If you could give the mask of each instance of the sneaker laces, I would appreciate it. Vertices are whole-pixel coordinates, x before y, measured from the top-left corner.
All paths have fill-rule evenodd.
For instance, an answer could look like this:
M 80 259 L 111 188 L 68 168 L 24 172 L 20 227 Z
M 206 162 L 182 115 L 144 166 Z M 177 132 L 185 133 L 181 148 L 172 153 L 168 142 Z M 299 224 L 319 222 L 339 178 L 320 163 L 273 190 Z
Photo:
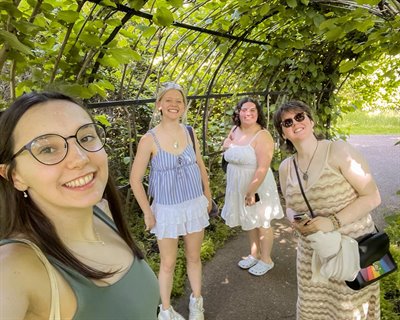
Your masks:
M 202 314 L 204 311 L 202 300 L 201 298 L 196 298 L 191 304 L 190 313 L 195 314 Z
M 179 320 L 184 318 L 174 310 L 172 306 L 170 306 L 169 311 L 171 316 L 171 320 Z

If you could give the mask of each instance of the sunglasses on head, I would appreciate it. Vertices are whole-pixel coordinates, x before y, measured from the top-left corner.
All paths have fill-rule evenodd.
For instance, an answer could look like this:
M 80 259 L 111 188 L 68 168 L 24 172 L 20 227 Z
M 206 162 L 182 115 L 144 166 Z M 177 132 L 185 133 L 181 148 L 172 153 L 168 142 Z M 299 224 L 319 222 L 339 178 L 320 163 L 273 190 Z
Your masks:
M 306 115 L 305 112 L 299 112 L 301 113 L 297 113 L 293 118 L 289 118 L 284 120 L 281 122 L 281 126 L 286 127 L 284 128 L 288 128 L 291 127 L 294 123 L 293 119 L 294 120 L 297 122 L 301 122 L 305 120 Z

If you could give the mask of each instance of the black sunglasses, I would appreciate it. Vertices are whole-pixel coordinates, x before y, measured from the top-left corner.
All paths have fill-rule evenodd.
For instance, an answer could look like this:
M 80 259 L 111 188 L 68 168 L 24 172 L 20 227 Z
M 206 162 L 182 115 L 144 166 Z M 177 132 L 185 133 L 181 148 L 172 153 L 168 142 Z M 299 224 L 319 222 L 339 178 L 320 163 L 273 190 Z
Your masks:
M 305 120 L 306 115 L 305 112 L 300 112 L 302 113 L 297 113 L 293 118 L 289 118 L 284 120 L 281 122 L 281 126 L 288 128 L 292 126 L 294 122 L 292 121 L 295 120 L 297 122 L 301 122 Z

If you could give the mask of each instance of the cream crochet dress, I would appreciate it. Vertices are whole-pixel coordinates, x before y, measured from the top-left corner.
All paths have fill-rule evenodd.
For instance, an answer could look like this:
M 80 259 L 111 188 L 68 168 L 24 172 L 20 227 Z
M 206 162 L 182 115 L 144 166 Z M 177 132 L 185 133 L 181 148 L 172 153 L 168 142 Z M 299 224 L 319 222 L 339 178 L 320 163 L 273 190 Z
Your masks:
M 311 281 L 312 274 L 311 267 L 312 256 L 313 252 L 306 238 L 301 236 L 298 241 L 297 258 L 298 297 L 297 306 L 297 319 L 306 320 L 345 320 L 380 319 L 379 281 L 359 291 L 355 291 L 347 287 L 345 282 L 334 281 L 330 280 L 326 283 L 316 283 Z M 329 145 L 323 168 L 319 178 L 312 184 L 305 188 L 306 195 L 315 214 L 325 216 L 338 212 L 357 198 L 357 193 L 342 175 L 337 171 L 330 167 L 327 161 L 330 149 Z M 300 191 L 296 176 L 288 173 L 287 186 L 285 197 L 287 207 L 292 209 L 299 213 L 309 213 Z M 367 233 L 374 231 L 374 224 L 369 214 L 361 219 L 339 229 L 342 234 L 355 238 Z M 289 172 L 295 172 L 292 158 L 289 165 Z

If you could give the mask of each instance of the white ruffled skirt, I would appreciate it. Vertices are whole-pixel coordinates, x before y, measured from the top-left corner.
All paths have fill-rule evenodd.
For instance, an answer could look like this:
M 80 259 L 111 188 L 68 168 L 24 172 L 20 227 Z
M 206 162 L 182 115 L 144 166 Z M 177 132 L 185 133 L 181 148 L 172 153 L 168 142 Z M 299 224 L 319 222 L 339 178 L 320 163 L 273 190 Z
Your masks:
M 209 225 L 208 204 L 208 200 L 203 194 L 202 196 L 179 204 L 171 205 L 163 205 L 152 202 L 151 207 L 156 220 L 155 226 L 151 229 L 151 233 L 155 234 L 158 239 L 169 238 L 173 238 L 175 239 L 181 236 L 200 231 Z

